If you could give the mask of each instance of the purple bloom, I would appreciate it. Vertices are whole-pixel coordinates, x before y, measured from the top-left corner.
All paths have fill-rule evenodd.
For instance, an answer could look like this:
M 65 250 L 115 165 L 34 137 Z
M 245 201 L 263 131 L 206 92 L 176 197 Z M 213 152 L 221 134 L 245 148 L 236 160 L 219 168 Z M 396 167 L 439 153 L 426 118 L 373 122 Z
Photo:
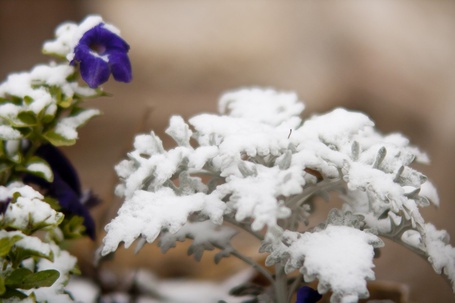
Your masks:
M 11 199 L 9 198 L 5 200 L 0 200 L 0 214 L 4 214 L 6 211 L 8 207 L 10 202 L 11 202 Z
M 74 58 L 70 64 L 74 65 L 77 61 L 79 64 L 82 78 L 91 88 L 95 88 L 108 80 L 111 73 L 116 81 L 127 82 L 131 82 L 132 76 L 131 65 L 127 53 L 129 49 L 129 45 L 121 38 L 117 35 L 104 27 L 103 23 L 100 24 L 87 31 L 79 41 L 74 50 Z
M 315 303 L 319 301 L 322 297 L 322 295 L 320 294 L 315 290 L 310 287 L 306 286 L 302 286 L 304 287 L 299 288 L 297 292 L 297 298 L 296 303 Z
M 54 175 L 53 182 L 50 183 L 43 179 L 37 176 L 29 174 L 24 177 L 24 183 L 29 184 L 35 184 L 45 190 L 44 194 L 56 199 L 61 207 L 61 211 L 66 215 L 77 215 L 84 219 L 83 223 L 86 228 L 86 232 L 93 240 L 95 237 L 95 223 L 88 210 L 87 206 L 96 204 L 98 199 L 92 195 L 87 196 L 82 193 L 80 182 L 76 171 L 70 162 L 59 149 L 50 144 L 45 144 L 38 148 L 36 155 L 42 158 L 48 162 Z

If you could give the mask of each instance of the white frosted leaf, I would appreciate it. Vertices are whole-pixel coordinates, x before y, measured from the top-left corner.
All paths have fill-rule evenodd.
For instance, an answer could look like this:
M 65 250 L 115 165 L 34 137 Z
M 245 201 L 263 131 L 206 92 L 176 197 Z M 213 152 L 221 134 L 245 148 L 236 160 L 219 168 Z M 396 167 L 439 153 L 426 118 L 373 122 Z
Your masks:
M 167 230 L 171 233 L 176 233 L 186 224 L 190 215 L 196 213 L 202 213 L 216 223 L 222 222 L 222 218 L 225 206 L 216 195 L 206 195 L 202 193 L 198 193 L 190 195 L 178 196 L 170 188 L 162 188 L 155 192 L 137 191 L 130 199 L 126 200 L 120 209 L 117 216 L 106 227 L 107 234 L 104 239 L 103 244 L 102 255 L 115 251 L 120 242 L 124 242 L 126 248 L 140 236 L 144 238 L 149 242 L 153 242 L 158 236 L 162 230 Z

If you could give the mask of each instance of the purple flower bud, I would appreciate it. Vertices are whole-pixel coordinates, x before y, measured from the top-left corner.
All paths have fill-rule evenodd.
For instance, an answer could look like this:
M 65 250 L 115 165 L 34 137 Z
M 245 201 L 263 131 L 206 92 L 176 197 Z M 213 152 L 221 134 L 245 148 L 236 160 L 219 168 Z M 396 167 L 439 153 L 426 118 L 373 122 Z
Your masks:
M 70 64 L 74 65 L 79 62 L 82 79 L 92 88 L 95 88 L 108 80 L 111 73 L 116 81 L 125 82 L 130 82 L 132 78 L 132 73 L 130 61 L 127 55 L 130 46 L 120 37 L 104 27 L 104 22 L 87 31 L 82 37 L 74 49 L 74 57 Z

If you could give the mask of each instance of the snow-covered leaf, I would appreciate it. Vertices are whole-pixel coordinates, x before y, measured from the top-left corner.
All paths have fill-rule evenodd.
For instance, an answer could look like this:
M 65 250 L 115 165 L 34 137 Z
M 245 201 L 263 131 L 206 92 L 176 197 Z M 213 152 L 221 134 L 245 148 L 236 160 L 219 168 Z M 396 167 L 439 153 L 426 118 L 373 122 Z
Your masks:
M 318 292 L 325 293 L 330 290 L 333 292 L 331 302 L 356 302 L 360 298 L 364 298 L 368 296 L 368 291 L 366 287 L 366 281 L 374 279 L 373 265 L 374 248 L 381 246 L 382 242 L 377 236 L 351 227 L 328 225 L 326 229 L 311 233 L 309 232 L 303 234 L 294 242 L 289 247 L 288 251 L 289 255 L 288 267 L 299 268 L 303 260 L 303 265 L 300 269 L 306 281 L 309 282 L 318 279 Z

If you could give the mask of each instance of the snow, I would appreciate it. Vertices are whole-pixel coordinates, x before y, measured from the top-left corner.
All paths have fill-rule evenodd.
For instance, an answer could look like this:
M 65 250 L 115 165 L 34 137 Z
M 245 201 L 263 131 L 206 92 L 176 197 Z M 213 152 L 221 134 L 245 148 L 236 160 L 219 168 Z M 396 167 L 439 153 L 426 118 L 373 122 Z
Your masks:
M 125 247 L 128 248 L 137 238 L 141 236 L 145 238 L 147 242 L 153 242 L 164 228 L 171 233 L 176 233 L 187 221 L 190 214 L 200 212 L 208 216 L 214 224 L 222 224 L 222 217 L 225 206 L 215 194 L 207 195 L 200 193 L 189 195 L 178 196 L 169 188 L 162 188 L 154 192 L 138 191 L 122 205 L 117 217 L 112 220 L 105 228 L 107 234 L 103 241 L 102 255 L 105 255 L 115 250 L 121 241 L 125 242 Z M 149 215 L 154 213 L 154 217 Z
M 5 125 L 0 125 L 0 139 L 3 140 L 17 140 L 22 138 L 22 134 L 17 130 L 9 126 Z
M 427 180 L 420 188 L 420 195 L 428 198 L 434 205 L 439 206 L 440 204 L 440 200 L 436 189 L 432 183 L 430 182 L 432 181 Z
M 452 288 L 455 293 L 455 248 L 449 245 L 449 237 L 448 233 L 444 230 L 437 230 L 433 224 L 427 223 L 425 226 L 425 236 L 423 240 L 428 254 L 428 259 L 437 273 L 441 273 L 444 272 L 449 278 L 452 283 Z
M 0 238 L 11 238 L 18 235 L 21 239 L 15 243 L 15 245 L 28 250 L 32 251 L 37 252 L 45 256 L 50 257 L 51 253 L 51 246 L 47 243 L 42 242 L 39 238 L 32 236 L 28 236 L 20 231 L 10 231 L 0 230 Z
M 164 150 L 161 139 L 158 137 L 152 132 L 150 135 L 139 135 L 135 137 L 134 143 L 134 147 L 136 151 L 140 154 L 144 154 L 151 155 L 157 153 L 162 153 L 165 151 Z
M 213 303 L 222 300 L 231 303 L 236 303 L 245 302 L 250 296 L 235 297 L 228 295 L 229 291 L 234 287 L 248 281 L 253 277 L 254 273 L 251 269 L 239 272 L 223 281 L 217 283 L 209 281 L 161 279 L 163 280 L 158 279 L 148 272 L 142 270 L 137 272 L 136 276 L 136 280 L 140 287 L 156 293 L 163 297 L 163 300 L 157 300 L 152 302 L 192 303 Z
M 65 288 L 74 298 L 75 303 L 96 303 L 101 291 L 96 284 L 92 282 L 85 279 L 80 278 L 72 277 L 68 284 Z
M 245 177 L 229 176 L 225 184 L 219 186 L 217 189 L 223 196 L 229 196 L 229 201 L 226 206 L 236 213 L 235 218 L 240 222 L 248 218 L 255 219 L 251 227 L 255 230 L 260 230 L 266 225 L 272 226 L 277 224 L 277 220 L 290 216 L 290 210 L 285 206 L 278 202 L 277 197 L 283 195 L 289 196 L 293 194 L 299 194 L 302 190 L 302 186 L 305 182 L 300 172 L 294 169 L 290 169 L 286 171 L 281 170 L 277 167 L 268 168 L 266 167 L 258 167 L 257 174 Z
M 49 287 L 41 287 L 33 290 L 38 302 L 57 303 L 73 303 L 73 301 L 69 295 L 65 291 L 65 286 L 68 281 L 70 272 L 74 269 L 77 263 L 77 259 L 66 251 L 61 249 L 55 244 L 51 243 L 50 245 L 54 255 L 54 260 L 52 261 L 45 259 L 40 259 L 37 264 L 37 268 L 39 271 L 51 269 L 58 270 L 60 274 L 59 278 L 55 281 L 53 285 Z
M 118 35 L 120 35 L 120 31 L 114 26 L 110 24 L 105 24 L 101 16 L 97 15 L 89 15 L 79 24 L 77 24 L 70 22 L 64 23 L 57 28 L 55 34 L 56 38 L 54 39 L 56 40 L 48 41 L 43 45 L 43 53 L 55 54 L 62 57 L 66 57 L 69 62 L 74 58 L 74 49 L 84 34 L 86 32 L 101 23 L 104 23 L 104 27 L 105 28 Z
M 374 245 L 380 241 L 375 235 L 361 231 L 352 227 L 328 225 L 324 230 L 312 233 L 305 233 L 289 247 L 290 263 L 297 263 L 303 259 L 304 261 L 301 271 L 304 275 L 305 281 L 310 282 L 315 279 L 319 279 L 318 290 L 321 293 L 325 293 L 330 289 L 334 294 L 331 302 L 356 302 L 360 298 L 368 297 L 368 291 L 366 287 L 366 280 L 371 280 L 375 277 L 372 268 L 374 268 L 373 260 L 374 254 Z M 340 299 L 340 301 L 334 300 L 334 297 Z
M 41 194 L 26 185 L 22 185 L 15 183 L 8 187 L 8 196 L 12 197 L 14 193 L 19 193 L 20 195 L 15 202 L 10 203 L 4 217 L 6 222 L 8 222 L 9 226 L 22 230 L 42 224 L 56 226 L 60 223 L 63 218 L 63 214 L 52 209 L 48 203 L 42 201 L 43 197 Z
M 293 92 L 278 92 L 273 89 L 251 88 L 245 88 L 226 93 L 219 99 L 219 113 L 238 118 L 243 118 L 247 120 L 252 121 L 269 124 L 274 127 L 289 121 L 289 119 L 293 119 L 296 127 L 300 120 L 297 116 L 301 114 L 305 107 L 303 103 L 299 102 L 297 94 Z
M 334 146 L 340 151 L 346 151 L 344 147 L 352 138 L 356 134 L 365 128 L 374 126 L 374 123 L 365 115 L 361 113 L 350 112 L 342 108 L 337 108 L 329 113 L 314 117 L 304 122 L 303 126 L 290 137 L 295 141 L 301 140 L 301 136 L 317 139 L 329 146 Z
M 30 163 L 32 164 L 28 164 L 26 167 L 29 172 L 39 173 L 43 175 L 46 180 L 52 180 L 53 178 L 53 173 L 49 166 L 43 163 Z
M 57 124 L 55 131 L 56 133 L 69 140 L 74 140 L 78 138 L 78 134 L 76 130 L 77 128 L 85 123 L 90 119 L 95 116 L 100 115 L 100 111 L 96 109 L 87 109 L 75 115 L 63 118 Z
M 190 144 L 190 139 L 192 135 L 192 131 L 190 130 L 188 125 L 184 122 L 183 118 L 179 116 L 173 116 L 170 120 L 170 124 L 168 128 L 167 128 L 165 132 L 174 139 L 175 143 L 176 141 L 179 146 L 189 146 Z
M 175 233 L 165 232 L 161 234 L 159 243 L 158 243 L 163 253 L 167 252 L 170 248 L 175 247 L 177 241 L 183 241 L 186 239 L 192 239 L 192 243 L 188 250 L 188 254 L 193 254 L 196 260 L 200 260 L 205 249 L 206 250 L 213 250 L 214 246 L 212 245 L 216 245 L 222 249 L 222 252 L 217 255 L 221 256 L 228 255 L 231 250 L 230 241 L 233 236 L 238 233 L 235 229 L 225 226 L 216 225 L 208 221 L 202 222 L 192 222 L 187 223 Z

